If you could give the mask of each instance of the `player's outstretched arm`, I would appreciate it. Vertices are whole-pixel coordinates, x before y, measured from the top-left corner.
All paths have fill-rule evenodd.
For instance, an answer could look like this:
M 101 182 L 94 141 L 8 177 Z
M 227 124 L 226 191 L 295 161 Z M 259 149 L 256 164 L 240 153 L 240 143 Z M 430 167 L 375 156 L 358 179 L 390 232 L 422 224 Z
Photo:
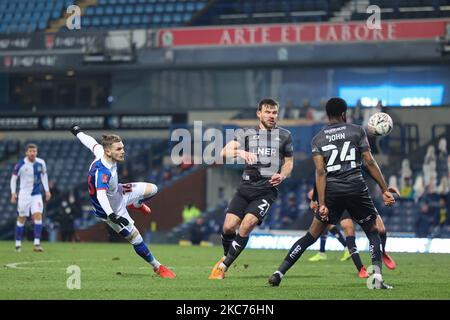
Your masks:
M 315 171 L 315 182 L 317 190 L 318 201 L 319 205 L 319 211 L 320 215 L 324 221 L 328 221 L 328 209 L 326 206 L 325 196 L 326 182 L 326 174 L 324 158 L 321 154 L 315 154 L 313 158 L 316 170 Z
M 48 177 L 46 165 L 45 160 L 42 164 L 43 166 L 43 170 L 41 173 L 41 178 L 42 184 L 44 188 L 45 192 L 45 197 L 46 201 L 49 201 L 51 198 L 51 194 L 49 188 Z
M 278 185 L 290 175 L 293 169 L 293 157 L 285 157 L 284 159 L 284 163 L 279 173 L 274 174 L 271 178 L 270 182 L 273 186 L 277 186 Z
M 239 157 L 245 160 L 246 163 L 251 164 L 256 163 L 257 161 L 256 155 L 250 152 L 247 152 L 243 150 L 239 149 L 240 145 L 239 141 L 232 140 L 221 150 L 220 155 L 223 159 L 230 158 L 235 158 Z
M 378 165 L 371 152 L 369 150 L 362 153 L 362 156 L 365 163 L 368 171 L 372 178 L 374 179 L 381 189 L 383 196 L 384 204 L 388 206 L 392 205 L 396 202 L 391 192 L 397 192 L 393 188 L 389 187 L 386 182 Z
M 103 154 L 103 149 L 102 147 L 95 139 L 81 131 L 81 129 L 79 125 L 75 124 L 73 124 L 70 130 L 72 134 L 78 138 L 83 144 L 85 146 L 93 152 L 97 158 L 101 157 Z
M 17 195 L 16 191 L 17 183 L 18 176 L 14 174 L 11 177 L 10 185 L 11 191 L 11 203 L 15 204 L 16 202 L 17 204 Z

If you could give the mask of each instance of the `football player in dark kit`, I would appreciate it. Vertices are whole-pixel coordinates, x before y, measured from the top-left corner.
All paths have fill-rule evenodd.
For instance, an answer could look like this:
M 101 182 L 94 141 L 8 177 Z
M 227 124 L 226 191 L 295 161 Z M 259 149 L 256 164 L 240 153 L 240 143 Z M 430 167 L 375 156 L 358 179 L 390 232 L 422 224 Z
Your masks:
M 221 156 L 226 159 L 240 158 L 245 164 L 241 182 L 233 198 L 229 204 L 222 231 L 222 242 L 224 250 L 224 256 L 215 264 L 208 279 L 223 279 L 226 271 L 247 245 L 251 231 L 263 221 L 272 203 L 276 200 L 278 192 L 277 186 L 290 175 L 293 167 L 293 147 L 291 134 L 288 130 L 278 127 L 276 123 L 279 109 L 279 103 L 272 99 L 263 99 L 258 103 L 257 116 L 259 120 L 259 126 L 251 128 L 237 130 L 234 137 L 221 151 Z
M 278 269 L 268 280 L 271 286 L 278 286 L 282 278 L 301 256 L 305 250 L 315 242 L 329 224 L 338 224 L 344 211 L 347 210 L 350 215 L 362 228 L 369 240 L 369 250 L 375 272 L 370 283 L 370 288 L 381 289 L 391 289 L 392 287 L 384 283 L 381 272 L 382 263 L 381 242 L 376 223 L 378 213 L 368 192 L 368 188 L 362 174 L 361 165 L 364 160 L 367 169 L 382 190 L 384 204 L 389 207 L 396 202 L 392 193 L 397 191 L 387 185 L 377 163 L 371 153 L 365 130 L 360 126 L 346 123 L 347 104 L 342 98 L 331 98 L 326 105 L 326 110 L 329 122 L 312 140 L 311 144 L 314 163 L 316 168 L 316 183 L 319 206 L 308 232 L 294 244 Z

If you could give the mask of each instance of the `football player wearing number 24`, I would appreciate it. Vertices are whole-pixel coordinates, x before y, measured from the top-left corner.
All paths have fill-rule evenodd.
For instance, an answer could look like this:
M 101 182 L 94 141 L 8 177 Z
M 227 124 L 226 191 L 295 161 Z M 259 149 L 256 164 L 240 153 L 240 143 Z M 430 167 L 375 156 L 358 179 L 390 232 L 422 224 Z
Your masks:
M 346 123 L 347 104 L 342 98 L 331 98 L 326 105 L 326 111 L 329 122 L 312 140 L 312 153 L 316 171 L 316 183 L 318 194 L 318 209 L 307 234 L 295 242 L 280 266 L 269 278 L 269 285 L 278 286 L 286 273 L 296 262 L 307 248 L 313 244 L 326 228 L 328 224 L 337 224 L 346 209 L 352 218 L 359 224 L 369 240 L 369 249 L 375 273 L 372 278 L 371 289 L 391 289 L 392 287 L 384 283 L 381 272 L 382 262 L 381 241 L 376 222 L 378 213 L 368 192 L 367 186 L 362 174 L 362 162 L 364 161 L 369 172 L 381 189 L 385 206 L 391 206 L 396 202 L 392 193 L 396 193 L 395 189 L 387 185 L 376 161 L 372 155 L 365 130 L 360 126 Z

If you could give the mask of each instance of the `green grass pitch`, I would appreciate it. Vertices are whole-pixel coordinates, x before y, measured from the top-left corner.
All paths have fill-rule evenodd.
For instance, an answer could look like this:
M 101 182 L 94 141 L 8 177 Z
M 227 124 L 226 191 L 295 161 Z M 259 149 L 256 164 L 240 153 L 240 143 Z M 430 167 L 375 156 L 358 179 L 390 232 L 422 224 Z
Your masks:
M 157 277 L 146 263 L 136 255 L 130 244 L 90 243 L 43 243 L 45 252 L 39 253 L 32 252 L 32 244 L 25 241 L 21 253 L 14 253 L 14 242 L 0 242 L 0 299 L 156 299 L 160 300 L 215 299 L 237 299 L 241 300 L 256 299 L 292 300 L 303 299 L 450 299 L 450 254 L 392 254 L 399 267 L 395 270 L 384 269 L 384 280 L 394 286 L 394 290 L 368 290 L 364 280 L 357 277 L 355 268 L 351 261 L 339 262 L 342 252 L 328 252 L 328 261 L 310 262 L 306 259 L 313 255 L 315 251 L 306 251 L 303 257 L 290 271 L 283 280 L 280 287 L 272 288 L 267 285 L 267 278 L 281 262 L 287 251 L 283 250 L 245 250 L 227 273 L 226 278 L 221 281 L 207 279 L 211 268 L 221 255 L 222 247 L 182 247 L 171 245 L 150 245 L 152 252 L 161 262 L 174 270 L 177 275 L 177 279 L 162 279 Z M 78 265 L 81 270 L 81 290 L 67 290 L 66 283 L 70 275 L 66 272 L 69 265 Z M 368 254 L 364 252 L 361 257 L 367 266 L 369 260 Z

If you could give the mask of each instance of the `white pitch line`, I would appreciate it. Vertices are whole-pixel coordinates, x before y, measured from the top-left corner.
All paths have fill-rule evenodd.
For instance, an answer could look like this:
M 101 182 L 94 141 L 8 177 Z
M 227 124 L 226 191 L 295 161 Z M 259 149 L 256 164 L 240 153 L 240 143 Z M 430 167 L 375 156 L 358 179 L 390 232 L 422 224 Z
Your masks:
M 58 262 L 62 262 L 62 260 L 43 260 L 39 261 L 32 261 L 18 262 L 7 264 L 6 263 L 5 267 L 15 269 L 35 269 L 33 268 L 21 267 L 18 265 L 37 263 L 45 263 Z

